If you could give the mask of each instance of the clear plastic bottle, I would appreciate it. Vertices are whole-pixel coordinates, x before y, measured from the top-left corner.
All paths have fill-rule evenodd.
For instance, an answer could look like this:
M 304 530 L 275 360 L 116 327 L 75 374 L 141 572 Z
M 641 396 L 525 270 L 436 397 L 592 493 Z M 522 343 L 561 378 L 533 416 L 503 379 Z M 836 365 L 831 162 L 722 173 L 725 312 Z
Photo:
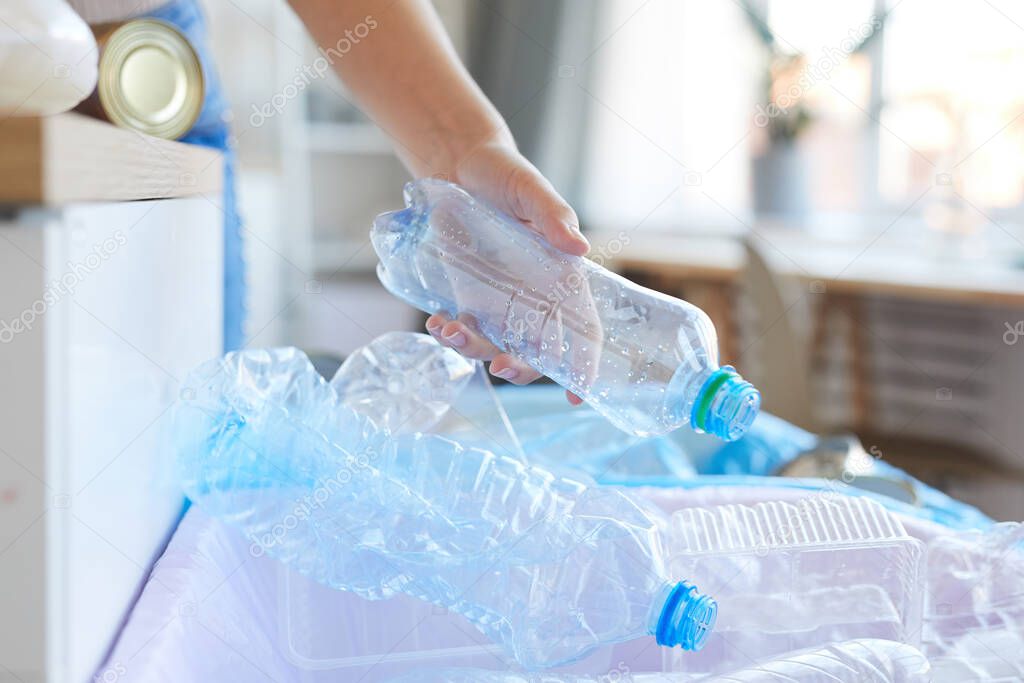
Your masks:
M 443 418 L 472 379 L 477 365 L 451 349 L 443 347 L 428 335 L 409 332 L 394 331 L 380 336 L 353 352 L 339 368 L 330 382 L 345 405 L 373 420 L 375 424 L 393 434 L 427 431 Z
M 443 311 L 472 319 L 487 338 L 583 398 L 620 429 L 641 436 L 664 434 L 686 424 L 729 441 L 738 438 L 755 418 L 760 405 L 760 394 L 729 366 L 719 367 L 716 335 L 710 319 L 695 306 L 632 283 L 588 259 L 562 254 L 525 226 L 448 182 L 425 178 L 405 185 L 406 209 L 379 215 L 370 234 L 379 259 L 378 278 L 393 294 L 428 313 Z
M 435 434 L 390 435 L 346 406 L 299 350 L 235 352 L 201 366 L 187 379 L 175 417 L 175 443 L 186 493 L 201 509 L 240 527 L 259 553 L 267 552 L 323 584 L 378 600 L 400 592 L 443 606 L 466 617 L 526 668 L 546 667 L 574 661 L 599 646 L 654 635 L 660 644 L 694 650 L 703 646 L 716 620 L 717 603 L 687 582 L 670 580 L 664 570 L 659 513 L 618 489 L 588 485 L 483 449 L 466 448 Z
M 469 360 L 452 349 L 441 346 L 430 334 L 396 331 L 386 333 L 352 352 L 330 380 L 342 403 L 393 434 L 421 432 L 442 433 L 465 445 L 482 444 L 487 448 L 525 460 L 522 448 L 484 368 L 479 361 Z

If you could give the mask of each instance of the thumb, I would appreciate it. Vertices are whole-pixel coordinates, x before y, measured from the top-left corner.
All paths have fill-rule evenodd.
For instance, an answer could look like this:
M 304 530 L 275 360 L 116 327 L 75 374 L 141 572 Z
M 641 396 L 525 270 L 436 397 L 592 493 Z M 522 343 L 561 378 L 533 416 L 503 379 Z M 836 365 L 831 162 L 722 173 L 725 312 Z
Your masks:
M 579 221 L 575 212 L 541 173 L 523 158 L 521 163 L 509 174 L 506 190 L 507 203 L 518 218 L 529 223 L 554 246 L 561 251 L 578 256 L 586 254 L 590 247 L 589 243 L 579 230 Z
M 584 255 L 589 249 L 589 243 L 580 232 L 578 219 L 574 211 L 540 172 L 513 147 L 502 144 L 488 144 L 479 146 L 456 166 L 457 182 L 495 204 L 498 208 L 526 223 L 560 251 L 575 255 Z

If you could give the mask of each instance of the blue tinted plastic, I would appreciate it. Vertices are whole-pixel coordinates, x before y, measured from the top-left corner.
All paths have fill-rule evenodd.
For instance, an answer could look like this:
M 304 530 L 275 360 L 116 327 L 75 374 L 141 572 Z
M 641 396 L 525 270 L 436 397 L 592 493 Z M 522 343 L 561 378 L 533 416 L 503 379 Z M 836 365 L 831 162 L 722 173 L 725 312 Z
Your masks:
M 188 496 L 206 512 L 238 525 L 253 543 L 253 552 L 270 554 L 323 584 L 376 600 L 402 592 L 460 613 L 525 667 L 544 667 L 574 661 L 599 646 L 654 634 L 660 623 L 661 641 L 695 649 L 713 625 L 714 601 L 692 590 L 662 617 L 675 579 L 665 575 L 660 538 L 661 513 L 622 489 L 593 485 L 478 448 L 467 448 L 435 434 L 391 435 L 345 405 L 299 350 L 235 352 L 197 368 L 186 382 L 175 417 L 175 439 L 183 483 Z
M 649 468 L 650 460 L 621 457 L 625 451 L 614 451 L 615 444 L 608 441 L 609 449 L 575 450 L 567 445 L 568 441 L 558 441 L 561 466 L 586 471 L 601 481 L 620 485 L 692 488 L 715 486 L 775 487 L 813 491 L 829 491 L 876 500 L 889 510 L 908 516 L 935 522 L 954 529 L 985 529 L 994 521 L 975 507 L 954 499 L 881 460 L 875 462 L 878 474 L 911 481 L 919 498 L 919 505 L 912 505 L 838 481 L 819 479 L 767 476 L 816 444 L 818 436 L 773 415 L 761 411 L 741 439 L 723 444 L 698 435 L 676 432 L 666 437 L 679 460 L 678 471 Z M 561 391 L 549 386 L 513 387 L 500 393 L 527 451 L 540 448 L 547 453 L 543 440 L 531 439 L 530 434 L 537 422 L 542 422 L 544 435 L 563 433 L 570 436 L 585 417 L 565 408 Z M 659 443 L 653 439 L 639 439 L 629 447 L 648 452 Z M 594 462 L 615 463 L 602 474 L 594 472 Z M 598 460 L 590 460 L 590 452 L 602 454 Z

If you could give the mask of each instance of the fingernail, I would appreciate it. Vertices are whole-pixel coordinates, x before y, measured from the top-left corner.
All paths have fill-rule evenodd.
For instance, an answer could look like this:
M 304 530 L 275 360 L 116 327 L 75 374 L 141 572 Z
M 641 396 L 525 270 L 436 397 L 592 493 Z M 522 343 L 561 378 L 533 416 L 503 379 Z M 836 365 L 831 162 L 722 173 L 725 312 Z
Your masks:
M 495 376 L 506 380 L 512 380 L 518 375 L 518 371 L 515 369 L 510 367 L 508 368 L 504 368 L 497 371 L 491 371 Z
M 589 246 L 590 245 L 589 241 L 583 234 L 580 229 L 578 225 L 572 224 L 567 224 L 569 229 L 576 237 Z
M 434 333 L 438 332 L 442 327 L 443 325 L 439 323 L 431 323 L 427 322 L 426 328 L 429 332 Z
M 461 332 L 456 332 L 449 335 L 445 335 L 444 338 L 453 346 L 457 347 L 461 347 L 465 345 L 467 341 L 465 334 Z

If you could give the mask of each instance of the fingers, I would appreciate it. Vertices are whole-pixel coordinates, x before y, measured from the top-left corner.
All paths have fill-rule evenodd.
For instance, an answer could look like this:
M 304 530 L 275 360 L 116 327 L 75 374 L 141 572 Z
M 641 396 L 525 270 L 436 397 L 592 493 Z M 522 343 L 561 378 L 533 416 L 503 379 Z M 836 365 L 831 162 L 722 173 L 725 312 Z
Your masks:
M 542 174 L 510 144 L 482 144 L 457 165 L 457 181 L 469 190 L 493 203 L 500 209 L 527 223 L 559 250 L 574 255 L 584 255 L 589 249 L 589 244 L 579 230 L 579 221 L 574 211 Z
M 466 357 L 479 360 L 491 360 L 490 373 L 513 384 L 523 385 L 534 381 L 543 376 L 527 364 L 511 355 L 503 352 L 476 331 L 473 321 L 468 318 L 453 321 L 445 313 L 438 313 L 429 317 L 426 323 L 426 329 L 440 344 L 454 349 Z
M 489 371 L 493 375 L 517 385 L 524 385 L 534 381 L 543 375 L 524 362 L 506 353 L 499 353 L 491 362 Z
M 427 332 L 439 342 L 444 345 L 440 336 L 441 331 L 444 325 L 450 320 L 445 313 L 437 313 L 428 317 L 425 326 Z
M 574 407 L 581 405 L 583 403 L 583 399 L 571 392 L 567 390 L 565 393 L 567 401 Z
M 490 360 L 502 351 L 477 332 L 471 321 L 467 319 L 459 320 L 451 320 L 442 312 L 429 317 L 426 326 L 429 333 L 442 345 L 455 349 L 465 357 L 478 360 Z
M 578 256 L 586 254 L 590 247 L 589 243 L 580 231 L 578 219 L 574 211 L 547 180 L 531 165 L 525 163 L 510 173 L 507 190 L 509 202 L 518 217 L 530 223 L 554 246 L 561 251 Z

